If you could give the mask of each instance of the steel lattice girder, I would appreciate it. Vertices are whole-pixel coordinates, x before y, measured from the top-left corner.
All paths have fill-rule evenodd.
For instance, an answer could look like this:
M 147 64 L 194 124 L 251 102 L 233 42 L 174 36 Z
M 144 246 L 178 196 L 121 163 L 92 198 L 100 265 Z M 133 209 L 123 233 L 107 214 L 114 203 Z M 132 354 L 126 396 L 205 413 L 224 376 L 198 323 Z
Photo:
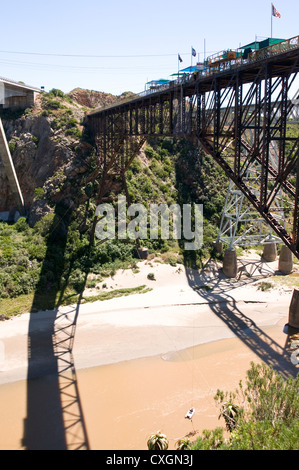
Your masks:
M 165 136 L 195 138 L 204 151 L 213 157 L 287 246 L 299 259 L 299 168 L 298 164 L 299 134 L 290 137 L 287 132 L 287 122 L 292 113 L 295 103 L 290 94 L 299 70 L 299 51 L 298 47 L 279 55 L 210 76 L 195 79 L 191 78 L 177 85 L 173 81 L 167 88 L 155 93 L 135 98 L 128 102 L 116 104 L 106 109 L 96 111 L 87 116 L 87 127 L 98 145 L 99 161 L 103 168 L 118 166 L 120 172 L 120 164 L 126 141 L 131 138 L 136 139 L 137 145 L 127 152 L 126 161 L 130 162 L 135 154 L 139 143 L 150 136 Z M 292 227 L 284 228 L 271 212 L 271 207 L 276 195 L 281 189 L 286 192 L 291 203 L 293 216 Z M 246 184 L 245 176 L 247 167 L 257 160 L 261 168 L 258 191 L 253 192 Z M 276 141 L 280 148 L 277 168 L 273 168 L 269 161 L 269 146 L 271 141 Z M 249 131 L 254 133 L 254 139 L 250 143 L 247 135 Z

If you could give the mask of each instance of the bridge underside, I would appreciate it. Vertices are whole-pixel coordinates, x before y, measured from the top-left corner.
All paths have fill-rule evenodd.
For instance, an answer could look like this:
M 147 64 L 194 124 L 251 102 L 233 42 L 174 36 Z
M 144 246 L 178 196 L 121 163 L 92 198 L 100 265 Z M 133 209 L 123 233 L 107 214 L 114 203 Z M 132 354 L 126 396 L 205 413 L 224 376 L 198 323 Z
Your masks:
M 299 259 L 299 209 L 298 205 L 299 185 L 299 139 L 298 124 L 293 120 L 295 103 L 297 98 L 294 93 L 298 88 L 296 81 L 299 68 L 299 44 L 286 52 L 257 61 L 206 76 L 192 76 L 179 83 L 173 82 L 155 93 L 140 95 L 130 101 L 121 103 L 90 113 L 87 117 L 87 127 L 95 142 L 98 153 L 98 161 L 102 175 L 98 203 L 108 190 L 112 180 L 116 178 L 122 180 L 130 164 L 147 138 L 154 136 L 158 137 L 191 138 L 222 167 L 226 174 L 237 186 L 295 256 Z M 275 197 L 281 190 L 284 194 L 287 207 L 287 227 L 282 226 L 275 213 Z M 248 184 L 246 176 L 248 168 L 254 165 L 258 168 L 254 187 Z M 269 157 L 270 149 L 274 142 L 278 150 L 275 165 Z

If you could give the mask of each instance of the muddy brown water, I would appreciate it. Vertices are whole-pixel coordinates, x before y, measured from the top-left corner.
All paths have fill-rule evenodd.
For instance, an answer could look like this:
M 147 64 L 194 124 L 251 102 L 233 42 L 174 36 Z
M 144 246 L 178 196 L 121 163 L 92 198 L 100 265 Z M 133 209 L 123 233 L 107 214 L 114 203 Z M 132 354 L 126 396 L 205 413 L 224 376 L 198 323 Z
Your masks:
M 251 361 L 260 362 L 259 357 L 239 339 L 231 338 L 196 346 L 192 348 L 163 355 L 121 362 L 109 365 L 76 370 L 77 389 L 84 425 L 88 439 L 88 448 L 96 450 L 141 450 L 147 448 L 146 443 L 150 434 L 160 430 L 168 436 L 170 449 L 175 449 L 176 441 L 187 434 L 194 434 L 193 439 L 204 429 L 211 429 L 225 424 L 218 418 L 219 410 L 213 398 L 218 388 L 224 391 L 233 391 L 245 377 Z M 23 441 L 27 407 L 26 380 L 0 385 L 0 413 L 1 417 L 0 436 L 0 449 L 26 449 Z M 280 324 L 267 329 L 273 339 L 283 347 L 287 339 Z M 41 399 L 47 400 L 47 393 L 50 393 L 49 377 L 35 379 L 35 385 L 40 393 Z M 66 437 L 67 447 L 76 446 L 80 447 L 82 421 L 70 438 Z M 185 419 L 185 414 L 191 406 L 196 410 L 192 421 Z M 36 429 L 35 435 L 37 448 L 40 430 Z M 66 416 L 65 431 L 67 436 L 68 424 Z M 48 436 L 48 444 L 51 449 L 51 435 Z

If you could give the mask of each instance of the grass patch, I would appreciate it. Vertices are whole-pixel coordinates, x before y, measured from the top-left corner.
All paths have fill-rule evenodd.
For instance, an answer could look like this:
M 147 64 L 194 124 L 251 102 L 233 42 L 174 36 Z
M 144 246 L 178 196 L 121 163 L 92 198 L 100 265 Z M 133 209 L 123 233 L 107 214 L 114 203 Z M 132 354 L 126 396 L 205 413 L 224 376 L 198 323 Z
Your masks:
M 82 303 L 88 303 L 98 301 L 111 300 L 109 299 L 140 293 L 145 293 L 151 291 L 152 289 L 147 287 L 144 285 L 132 288 L 125 288 L 117 289 L 110 291 L 102 292 L 99 294 L 93 296 L 83 297 L 83 299 Z
M 10 298 L 0 299 L 0 319 L 8 319 L 13 316 L 22 314 L 30 311 L 33 299 L 33 293 L 21 295 L 15 298 Z
M 47 297 L 42 295 L 36 296 L 33 293 L 25 295 L 21 295 L 15 298 L 0 299 L 0 320 L 4 320 L 24 313 L 51 310 L 53 309 L 53 305 L 49 305 L 49 301 Z M 132 288 L 125 288 L 108 291 L 95 295 L 86 297 L 82 297 L 81 304 L 107 300 L 114 298 L 140 293 L 145 293 L 153 290 L 143 285 Z M 64 295 L 61 301 L 59 301 L 60 297 L 60 292 L 57 293 L 56 298 L 57 304 L 55 308 L 59 306 L 66 306 L 79 302 L 80 294 L 76 293 L 72 290 L 67 290 Z M 32 308 L 33 298 L 35 307 L 33 311 Z
M 208 285 L 197 285 L 199 286 L 195 286 L 194 289 L 195 290 L 202 290 L 200 289 L 207 291 L 211 291 L 212 289 L 213 288 Z
M 282 287 L 298 289 L 299 287 L 299 273 L 295 273 L 297 272 L 287 275 L 276 275 L 271 278 L 271 281 L 274 282 L 275 286 Z
M 260 290 L 264 292 L 265 291 L 267 291 L 271 289 L 272 287 L 273 289 L 273 284 L 269 282 L 265 281 L 264 281 L 258 284 L 258 290 Z

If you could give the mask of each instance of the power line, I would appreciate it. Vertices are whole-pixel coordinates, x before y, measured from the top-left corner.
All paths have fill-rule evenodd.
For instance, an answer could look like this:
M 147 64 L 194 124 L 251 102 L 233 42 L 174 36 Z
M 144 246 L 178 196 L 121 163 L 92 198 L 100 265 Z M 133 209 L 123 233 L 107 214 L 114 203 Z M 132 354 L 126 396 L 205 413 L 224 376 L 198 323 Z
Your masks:
M 156 57 L 177 56 L 177 53 L 159 54 L 143 54 L 121 55 L 96 55 L 76 54 L 44 53 L 36 52 L 32 52 L 10 51 L 5 51 L 1 50 L 0 53 L 18 54 L 31 55 L 45 56 L 64 57 L 70 57 L 93 58 L 127 58 Z M 187 54 L 182 54 L 185 55 Z
M 143 58 L 150 57 L 173 57 L 178 55 L 178 53 L 154 54 L 142 54 L 120 55 L 98 55 L 76 54 L 71 54 L 51 53 L 35 52 L 13 51 L 0 50 L 0 53 L 14 54 L 31 55 L 44 56 L 61 57 L 65 57 L 98 58 L 140 58 L 145 57 Z M 190 55 L 190 53 L 180 53 L 180 55 Z M 207 51 L 207 53 L 213 53 L 218 51 Z M 202 50 L 200 53 L 203 54 Z

